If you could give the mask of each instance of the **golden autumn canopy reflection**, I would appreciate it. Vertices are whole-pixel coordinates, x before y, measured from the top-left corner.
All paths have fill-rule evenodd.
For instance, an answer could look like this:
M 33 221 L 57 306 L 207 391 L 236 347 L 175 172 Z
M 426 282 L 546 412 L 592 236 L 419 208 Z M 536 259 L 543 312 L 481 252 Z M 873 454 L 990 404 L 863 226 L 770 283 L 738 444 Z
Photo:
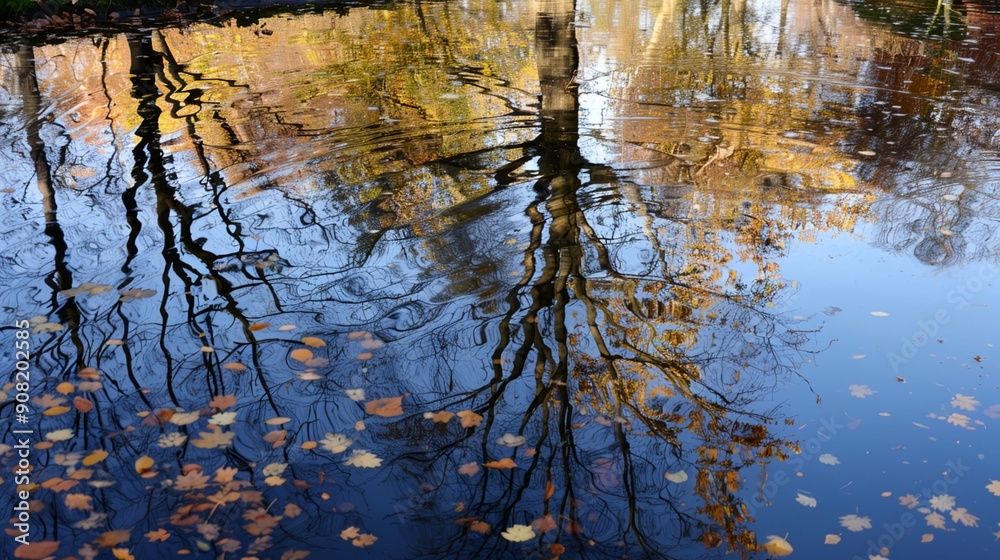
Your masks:
M 795 246 L 840 236 L 861 238 L 860 227 L 874 220 L 879 244 L 942 267 L 994 250 L 988 160 L 979 156 L 996 147 L 992 58 L 948 38 L 930 41 L 899 33 L 836 2 L 535 1 L 518 4 L 476 0 L 226 18 L 9 47 L 2 54 L 2 165 L 10 179 L 2 194 L 7 218 L 28 224 L 7 236 L 2 298 L 32 334 L 34 469 L 14 486 L 26 492 L 43 553 L 67 557 L 305 558 L 374 553 L 394 558 L 683 557 L 730 551 L 750 558 L 766 545 L 752 529 L 754 498 L 771 469 L 801 450 L 778 391 L 817 349 L 817 309 L 791 313 L 795 284 L 782 276 L 781 261 Z M 987 51 L 997 18 L 969 9 L 967 31 Z M 983 86 L 962 99 L 947 98 L 965 78 Z M 15 448 L 2 446 L 5 474 L 19 461 Z M 18 391 L 12 382 L 3 388 L 5 403 Z

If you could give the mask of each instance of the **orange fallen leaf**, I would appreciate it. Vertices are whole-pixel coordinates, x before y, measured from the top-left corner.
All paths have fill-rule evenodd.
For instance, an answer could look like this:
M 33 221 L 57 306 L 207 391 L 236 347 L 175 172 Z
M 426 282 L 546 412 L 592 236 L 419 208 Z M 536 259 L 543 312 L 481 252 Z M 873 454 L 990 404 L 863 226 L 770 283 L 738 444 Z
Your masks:
M 143 456 L 135 461 L 135 470 L 140 474 L 146 473 L 152 469 L 155 463 L 154 459 L 148 456 Z
M 23 560 L 41 560 L 55 554 L 59 547 L 59 541 L 41 541 L 28 544 L 23 544 L 17 547 L 14 552 L 14 557 Z
M 391 417 L 403 414 L 401 403 L 403 397 L 407 395 L 396 397 L 391 397 L 373 400 L 366 403 L 365 407 L 368 414 L 385 417 Z
M 235 405 L 238 399 L 233 395 L 217 395 L 210 401 L 209 406 L 220 410 L 225 410 Z
M 301 362 L 305 362 L 312 358 L 313 358 L 313 354 L 310 350 L 302 348 L 293 350 L 290 354 L 290 357 L 296 360 Z
M 102 533 L 95 541 L 95 543 L 102 547 L 112 547 L 127 542 L 130 538 L 130 529 L 121 529 Z
M 82 397 L 75 397 L 73 402 L 74 406 L 78 411 L 82 413 L 86 413 L 93 409 L 94 405 L 92 401 Z
M 80 370 L 77 375 L 81 378 L 86 380 L 93 381 L 97 381 L 100 376 L 100 372 L 92 367 L 87 367 Z
M 232 371 L 244 371 L 248 368 L 246 366 L 240 363 L 236 362 L 230 362 L 223 365 L 223 368 Z
M 67 382 L 63 382 L 56 386 L 56 391 L 63 395 L 67 395 L 75 390 L 75 386 L 71 383 Z
M 291 418 L 285 417 L 274 417 L 276 418 L 271 418 L 264 422 L 267 425 L 278 425 L 287 423 L 291 422 Z
M 248 329 L 250 332 L 254 332 L 262 330 L 268 328 L 270 325 L 270 323 L 255 323 L 250 325 L 249 325 Z
M 66 406 L 55 406 L 44 411 L 43 414 L 45 416 L 50 416 L 48 417 L 60 415 L 70 411 L 70 407 Z
M 504 458 L 497 461 L 483 463 L 483 467 L 498 469 L 511 469 L 517 467 L 516 463 L 512 459 L 508 458 Z
M 308 346 L 313 347 L 322 347 L 326 346 L 325 341 L 319 338 L 315 337 L 303 337 L 302 342 Z

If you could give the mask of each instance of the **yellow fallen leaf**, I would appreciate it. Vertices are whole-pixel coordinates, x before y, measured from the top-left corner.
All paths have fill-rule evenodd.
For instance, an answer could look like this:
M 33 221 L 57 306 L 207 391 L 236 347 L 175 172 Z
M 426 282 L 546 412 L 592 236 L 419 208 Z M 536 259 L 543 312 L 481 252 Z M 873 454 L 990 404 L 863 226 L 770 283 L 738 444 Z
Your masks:
M 783 537 L 771 535 L 766 538 L 770 539 L 763 545 L 763 549 L 774 557 L 781 557 L 790 555 L 793 551 L 792 546 Z
M 85 466 L 91 466 L 96 464 L 102 461 L 108 457 L 108 452 L 103 450 L 96 450 L 83 458 L 82 463 Z
M 308 346 L 313 347 L 322 347 L 326 346 L 325 341 L 319 338 L 315 337 L 307 337 L 302 337 L 302 342 Z
M 290 354 L 290 357 L 296 360 L 301 362 L 305 362 L 312 358 L 313 358 L 313 353 L 307 349 L 302 348 L 293 350 Z
M 143 456 L 135 461 L 135 469 L 137 473 L 142 474 L 151 470 L 155 463 L 154 459 L 148 456 Z

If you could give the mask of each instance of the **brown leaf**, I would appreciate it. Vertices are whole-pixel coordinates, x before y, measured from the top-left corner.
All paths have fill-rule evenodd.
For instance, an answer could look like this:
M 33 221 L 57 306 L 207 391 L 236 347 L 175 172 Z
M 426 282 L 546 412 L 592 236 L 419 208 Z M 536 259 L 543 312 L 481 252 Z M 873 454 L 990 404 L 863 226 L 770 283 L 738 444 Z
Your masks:
M 74 406 L 78 411 L 82 413 L 86 413 L 93 409 L 94 405 L 93 402 L 85 398 L 77 396 L 79 397 L 75 397 L 73 402 Z
M 402 400 L 403 396 L 391 397 L 370 401 L 365 404 L 366 411 L 368 414 L 386 417 L 393 417 L 403 414 L 402 405 Z
M 130 538 L 130 529 L 122 529 L 102 533 L 95 541 L 95 543 L 102 547 L 112 547 L 127 542 Z
M 28 544 L 23 544 L 17 547 L 14 552 L 14 557 L 23 560 L 40 560 L 55 554 L 59 547 L 59 541 L 41 541 Z
M 457 415 L 461 421 L 461 426 L 464 428 L 469 428 L 479 426 L 484 417 L 470 410 L 465 410 L 457 413 Z
M 301 362 L 305 362 L 313 358 L 313 354 L 310 350 L 301 348 L 293 350 L 290 354 L 291 358 Z
M 142 474 L 147 472 L 151 470 L 155 463 L 151 457 L 147 456 L 143 456 L 135 461 L 135 469 L 137 473 Z
M 92 498 L 85 494 L 67 494 L 65 497 L 65 504 L 69 509 L 86 510 L 92 509 L 92 506 L 90 502 Z
M 223 411 L 235 405 L 237 401 L 236 397 L 233 395 L 217 395 L 210 401 L 209 406 Z

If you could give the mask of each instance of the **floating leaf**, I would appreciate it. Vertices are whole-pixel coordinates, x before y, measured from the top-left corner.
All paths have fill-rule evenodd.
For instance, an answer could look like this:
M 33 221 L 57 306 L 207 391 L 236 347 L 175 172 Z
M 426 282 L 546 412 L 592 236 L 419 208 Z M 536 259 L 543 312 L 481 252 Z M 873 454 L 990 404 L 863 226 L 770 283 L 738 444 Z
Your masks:
M 326 345 L 325 341 L 319 338 L 315 337 L 303 337 L 302 342 L 308 346 L 313 347 L 325 347 Z
M 92 410 L 94 406 L 93 402 L 85 398 L 81 397 L 75 397 L 73 402 L 74 406 L 78 411 L 82 413 L 86 413 Z
M 861 517 L 854 514 L 850 514 L 840 517 L 840 525 L 853 532 L 859 532 L 863 530 L 872 528 L 870 517 Z
M 432 420 L 437 423 L 446 423 L 450 421 L 455 415 L 454 413 L 447 411 L 441 411 L 436 413 L 428 412 L 424 413 L 424 418 Z
M 122 529 L 120 530 L 108 531 L 101 534 L 95 541 L 95 543 L 102 547 L 112 547 L 127 542 L 130 538 L 130 530 L 126 529 Z
M 381 466 L 382 460 L 372 453 L 364 450 L 357 450 L 357 449 L 352 452 L 352 456 L 345 461 L 345 465 L 361 468 L 373 468 Z
M 291 422 L 291 418 L 285 417 L 275 417 L 269 419 L 264 423 L 267 425 L 279 425 Z
M 909 509 L 915 509 L 919 503 L 918 497 L 908 494 L 898 498 L 901 506 L 905 506 Z
M 991 483 L 985 487 L 990 492 L 995 496 L 1000 496 L 1000 481 L 994 480 L 991 479 Z
M 212 432 L 200 432 L 201 439 L 191 439 L 191 444 L 199 448 L 207 449 L 228 447 L 232 442 L 235 436 L 235 432 L 222 432 L 220 426 L 211 425 Z
M 790 555 L 793 551 L 793 547 L 789 544 L 787 540 L 779 536 L 770 535 L 767 542 L 763 546 L 764 550 L 772 556 L 775 557 L 781 557 Z
M 849 386 L 850 394 L 855 397 L 860 398 L 864 398 L 872 395 L 876 393 L 876 391 L 872 390 L 869 386 L 865 385 L 859 385 L 855 384 Z
M 313 358 L 313 354 L 310 350 L 302 348 L 293 350 L 289 353 L 291 358 L 301 362 L 305 362 Z
M 75 386 L 69 382 L 62 382 L 56 386 L 56 391 L 63 395 L 67 395 L 71 393 L 75 390 Z
M 472 477 L 479 472 L 479 465 L 475 462 L 469 462 L 471 463 L 462 464 L 458 469 L 458 473 L 464 475 Z
M 365 398 L 365 393 L 363 389 L 348 389 L 344 391 L 349 398 L 354 401 L 363 401 Z
M 14 557 L 18 559 L 27 560 L 41 560 L 53 555 L 58 551 L 59 545 L 59 541 L 38 541 L 20 545 L 14 551 Z
M 948 511 L 954 508 L 956 504 L 955 497 L 945 494 L 934 496 L 930 499 L 930 505 L 935 509 L 943 512 Z
M 688 480 L 688 475 L 685 470 L 681 470 L 674 473 L 669 472 L 665 473 L 665 477 L 668 481 L 676 483 L 682 483 Z
M 135 461 L 135 469 L 137 473 L 142 474 L 151 471 L 155 463 L 154 459 L 148 456 L 142 456 Z
M 921 543 L 928 543 L 933 541 L 935 535 L 927 533 L 929 534 L 923 534 L 921 537 Z
M 35 334 L 41 334 L 58 332 L 63 330 L 64 328 L 61 324 L 52 322 L 46 322 L 35 325 L 32 332 Z
M 815 498 L 805 495 L 801 493 L 798 493 L 795 501 L 804 506 L 814 508 L 817 506 L 817 501 Z
M 47 433 L 45 438 L 50 441 L 56 442 L 61 441 L 65 441 L 71 439 L 74 435 L 72 429 L 62 429 Z
M 501 536 L 505 539 L 512 542 L 525 542 L 534 539 L 536 536 L 531 526 L 515 524 L 507 529 L 506 531 L 501 532 Z
M 244 371 L 248 368 L 241 363 L 235 362 L 230 362 L 223 365 L 223 368 L 232 371 Z
M 978 527 L 978 522 L 979 518 L 969 513 L 966 508 L 956 508 L 950 512 L 951 517 L 953 522 L 959 522 L 968 527 Z
M 828 465 L 834 466 L 840 464 L 839 458 L 831 454 L 827 453 L 822 455 L 817 459 L 822 463 Z
M 233 406 L 237 403 L 237 398 L 233 395 L 217 395 L 210 401 L 209 406 L 218 410 L 223 411 Z
M 344 435 L 339 433 L 335 434 L 327 433 L 324 438 L 320 443 L 324 449 L 334 454 L 343 452 L 351 445 L 354 443 L 351 439 Z
M 946 520 L 944 516 L 937 512 L 933 512 L 925 515 L 925 520 L 928 526 L 939 529 L 945 529 L 946 524 Z
M 170 417 L 168 421 L 179 426 L 184 426 L 192 423 L 196 421 L 200 418 L 200 414 L 197 410 L 192 412 L 176 412 Z
M 401 405 L 403 396 L 397 397 L 389 397 L 370 401 L 365 404 L 366 413 L 383 417 L 391 417 L 404 414 Z
M 230 425 L 236 422 L 237 411 L 231 411 L 229 412 L 221 412 L 214 415 L 209 418 L 208 423 L 214 425 L 223 426 Z
M 889 316 L 889 313 L 881 311 L 874 311 L 870 313 L 872 316 L 879 317 L 885 317 Z
M 162 527 L 156 531 L 147 532 L 144 536 L 148 539 L 149 542 L 165 542 L 171 535 L 166 531 Z
M 92 506 L 91 501 L 93 497 L 83 494 L 77 494 L 67 494 L 65 497 L 65 504 L 69 509 L 84 510 L 91 510 Z
M 107 451 L 101 450 L 96 450 L 91 453 L 82 459 L 82 464 L 85 466 L 92 466 L 106 459 L 109 455 Z
M 510 458 L 504 458 L 497 461 L 483 463 L 482 467 L 497 469 L 512 469 L 517 467 L 516 463 Z
M 509 433 L 507 433 L 496 441 L 500 445 L 510 447 L 516 447 L 526 444 L 526 439 L 520 435 L 516 436 Z
M 464 428 L 472 428 L 480 425 L 484 417 L 470 410 L 464 410 L 457 413 L 457 415 L 461 421 L 461 426 Z
M 190 491 L 202 489 L 207 487 L 210 477 L 204 474 L 199 470 L 192 470 L 191 472 L 178 476 L 174 483 L 174 489 L 181 491 Z
M 838 544 L 841 540 L 841 536 L 834 534 L 826 534 L 824 544 L 830 545 L 834 545 Z

